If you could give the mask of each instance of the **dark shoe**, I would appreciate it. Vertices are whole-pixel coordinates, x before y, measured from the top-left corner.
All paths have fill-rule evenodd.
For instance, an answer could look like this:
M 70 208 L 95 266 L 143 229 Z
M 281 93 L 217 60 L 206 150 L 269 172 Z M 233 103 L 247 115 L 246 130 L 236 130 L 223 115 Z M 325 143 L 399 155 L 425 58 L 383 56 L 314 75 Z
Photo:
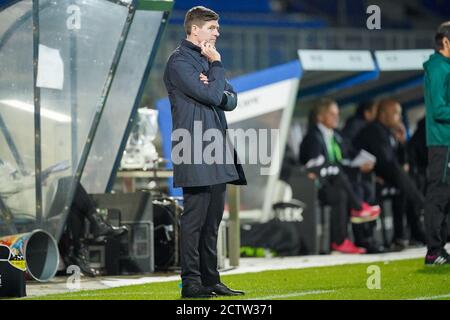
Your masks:
M 87 254 L 86 249 L 83 247 L 76 251 L 75 253 L 74 251 L 70 256 L 69 254 L 69 260 L 71 264 L 76 265 L 78 266 L 84 275 L 91 277 L 95 277 L 96 275 L 96 271 L 92 268 L 90 266 L 89 262 L 87 258 Z
M 227 286 L 222 283 L 219 283 L 215 285 L 207 288 L 218 295 L 223 296 L 234 296 L 243 295 L 246 293 L 245 292 L 228 288 Z
M 417 240 L 413 239 L 409 241 L 409 247 L 413 248 L 417 248 L 425 246 L 425 243 L 420 240 Z
M 374 244 L 371 244 L 364 248 L 366 248 L 367 254 L 378 254 L 385 253 L 386 250 L 385 249 L 383 246 Z
M 397 239 L 393 241 L 389 249 L 390 252 L 399 252 L 405 250 L 408 244 L 408 241 L 401 239 Z
M 450 264 L 450 255 L 444 250 L 439 254 L 434 255 L 432 254 L 427 254 L 425 258 L 425 265 L 441 265 Z
M 182 287 L 182 291 L 181 292 L 182 298 L 211 298 L 216 296 L 216 294 L 207 288 L 201 285 L 191 284 L 193 285 L 186 285 Z
M 92 232 L 94 237 L 97 238 L 104 236 L 107 237 L 111 236 L 112 237 L 119 237 L 127 233 L 129 229 L 125 226 L 117 227 L 111 225 L 106 221 L 104 220 L 103 216 L 97 213 L 93 213 L 91 217 L 90 221 L 92 225 Z

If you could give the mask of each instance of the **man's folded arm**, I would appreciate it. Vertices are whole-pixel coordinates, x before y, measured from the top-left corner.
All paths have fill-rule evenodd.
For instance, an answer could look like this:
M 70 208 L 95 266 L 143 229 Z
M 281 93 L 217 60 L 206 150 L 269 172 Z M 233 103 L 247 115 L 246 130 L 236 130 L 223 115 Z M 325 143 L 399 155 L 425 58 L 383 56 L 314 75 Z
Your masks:
M 226 82 L 225 77 L 225 72 L 220 62 L 215 62 L 213 63 L 209 72 L 212 76 L 208 84 L 204 84 L 199 78 L 200 74 L 194 67 L 192 64 L 182 59 L 176 59 L 170 66 L 170 79 L 173 84 L 186 95 L 204 104 L 214 106 L 220 106 L 222 102 Z
M 235 109 L 237 105 L 237 95 L 230 83 L 226 80 L 225 90 L 223 94 L 221 103 L 218 107 L 224 111 L 231 111 Z

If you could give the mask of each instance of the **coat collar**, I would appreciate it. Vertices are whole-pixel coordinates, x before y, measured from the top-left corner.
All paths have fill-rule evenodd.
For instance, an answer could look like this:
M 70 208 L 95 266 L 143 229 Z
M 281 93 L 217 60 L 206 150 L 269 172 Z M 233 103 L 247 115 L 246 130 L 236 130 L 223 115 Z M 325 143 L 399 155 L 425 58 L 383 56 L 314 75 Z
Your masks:
M 193 43 L 187 40 L 188 39 L 183 39 L 181 43 L 182 46 L 198 52 L 199 53 L 201 53 L 201 48 Z
M 312 134 L 315 135 L 319 142 L 322 150 L 322 154 L 328 159 L 328 151 L 326 142 L 322 133 L 316 123 L 310 129 Z
M 205 56 L 204 57 L 201 53 L 201 48 L 193 43 L 185 39 L 183 39 L 180 47 L 197 61 L 201 65 L 205 72 L 209 69 L 209 63 Z
M 383 132 L 388 135 L 392 135 L 392 131 L 387 127 L 380 122 L 381 121 L 376 120 L 375 122 L 374 120 L 374 125 L 378 126 Z

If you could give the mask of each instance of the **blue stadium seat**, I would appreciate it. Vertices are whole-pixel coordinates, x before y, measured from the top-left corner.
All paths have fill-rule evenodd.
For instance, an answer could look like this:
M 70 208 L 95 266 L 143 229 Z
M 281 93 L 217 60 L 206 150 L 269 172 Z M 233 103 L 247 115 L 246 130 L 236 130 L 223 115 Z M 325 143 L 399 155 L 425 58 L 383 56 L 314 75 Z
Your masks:
M 423 5 L 437 14 L 437 15 L 447 17 L 450 15 L 450 3 L 449 1 L 435 0 L 422 0 Z

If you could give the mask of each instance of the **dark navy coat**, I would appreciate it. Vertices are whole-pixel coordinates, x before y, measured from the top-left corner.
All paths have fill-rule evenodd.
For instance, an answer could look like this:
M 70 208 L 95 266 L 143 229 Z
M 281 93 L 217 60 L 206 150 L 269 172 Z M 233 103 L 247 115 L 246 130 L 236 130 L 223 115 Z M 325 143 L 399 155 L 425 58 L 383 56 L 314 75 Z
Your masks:
M 308 131 L 306 135 L 301 143 L 300 148 L 299 159 L 300 163 L 304 165 L 310 160 L 319 157 L 321 154 L 329 162 L 329 157 L 326 143 L 317 125 L 313 125 Z M 337 130 L 334 130 L 334 137 L 336 141 L 341 149 L 342 155 L 344 159 L 350 159 L 356 156 L 355 151 L 352 147 Z
M 402 145 L 398 143 L 391 131 L 391 130 L 378 121 L 373 121 L 361 130 L 359 134 L 355 138 L 355 147 L 366 150 L 375 156 L 377 160 L 375 166 L 375 170 L 376 174 L 395 186 L 395 182 L 390 180 L 396 175 L 395 171 L 402 170 L 401 166 L 406 158 L 405 153 L 405 149 Z
M 228 128 L 224 112 L 233 110 L 237 104 L 237 95 L 225 77 L 225 71 L 220 61 L 210 63 L 201 53 L 201 48 L 184 39 L 181 44 L 171 55 L 168 60 L 164 76 L 164 81 L 171 105 L 172 117 L 172 132 L 178 129 L 186 129 L 194 138 L 194 121 L 201 121 L 201 134 L 210 129 L 218 129 L 223 135 L 223 154 L 225 158 L 226 129 Z M 174 179 L 174 187 L 206 186 L 224 183 L 243 185 L 247 184 L 245 176 L 241 165 L 237 163 L 237 156 L 235 150 L 231 149 L 233 161 L 227 164 L 225 160 L 221 163 L 207 163 L 201 156 L 201 163 L 195 162 L 194 156 L 199 156 L 199 150 L 195 148 L 195 142 L 193 138 L 190 142 L 191 156 L 190 163 L 173 163 Z M 199 78 L 201 72 L 208 77 L 209 84 L 204 84 Z M 201 141 L 202 151 L 211 141 Z M 182 142 L 181 141 L 172 141 L 172 148 Z

